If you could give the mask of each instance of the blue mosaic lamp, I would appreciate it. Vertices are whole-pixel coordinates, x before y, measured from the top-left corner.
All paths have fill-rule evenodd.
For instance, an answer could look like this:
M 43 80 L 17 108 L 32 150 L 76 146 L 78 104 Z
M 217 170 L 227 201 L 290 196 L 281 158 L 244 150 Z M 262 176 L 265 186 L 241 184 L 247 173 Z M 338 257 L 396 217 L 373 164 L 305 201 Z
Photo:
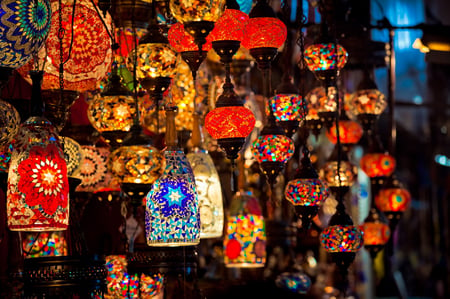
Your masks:
M 146 199 L 146 215 L 145 219 L 147 244 L 150 246 L 186 246 L 199 244 L 200 238 L 200 220 L 198 198 L 193 171 L 182 149 L 177 146 L 177 139 L 175 125 L 175 119 L 176 109 L 171 107 L 166 110 L 166 147 L 164 154 L 166 165 L 162 176 L 156 180 Z
M 0 67 L 12 69 L 16 69 L 24 65 L 31 59 L 33 54 L 37 53 L 46 39 L 50 30 L 51 20 L 51 8 L 49 0 L 1 0 L 0 5 Z

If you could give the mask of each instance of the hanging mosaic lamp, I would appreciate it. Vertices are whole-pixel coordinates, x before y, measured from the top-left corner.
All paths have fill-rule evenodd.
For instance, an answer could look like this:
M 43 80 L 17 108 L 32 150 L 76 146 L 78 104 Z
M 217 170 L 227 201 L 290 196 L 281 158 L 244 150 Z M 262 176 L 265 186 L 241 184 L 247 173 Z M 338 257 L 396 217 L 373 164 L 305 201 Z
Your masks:
M 106 75 L 110 68 L 112 60 L 112 53 L 111 40 L 108 34 L 111 30 L 111 18 L 108 14 L 101 20 L 90 0 L 77 0 L 75 12 L 72 24 L 73 4 L 73 0 L 64 0 L 60 9 L 58 1 L 51 1 L 51 11 L 53 11 L 50 22 L 56 26 L 51 26 L 49 34 L 44 47 L 39 51 L 37 61 L 31 61 L 17 71 L 28 81 L 30 81 L 28 73 L 37 64 L 44 67 L 44 78 L 42 86 L 42 90 L 52 90 L 60 88 L 59 72 L 61 59 L 60 54 L 60 44 L 59 35 L 60 29 L 64 30 L 63 41 L 64 79 L 64 89 L 74 91 L 82 92 L 97 89 L 99 83 Z M 59 22 L 60 12 L 62 17 L 62 28 L 59 28 Z M 104 27 L 103 20 L 106 25 L 108 29 Z M 72 25 L 76 29 L 72 31 Z
M 214 24 L 220 17 L 223 13 L 226 0 L 189 0 L 185 1 L 175 0 L 170 0 L 169 4 L 170 10 L 175 18 L 184 25 L 185 30 L 193 37 L 198 49 L 203 49 L 203 44 L 206 44 L 206 38 L 214 28 Z
M 288 75 L 284 75 L 280 84 L 276 87 L 275 96 L 270 98 L 268 103 L 272 110 L 277 121 L 284 130 L 285 134 L 290 138 L 296 132 L 299 126 L 305 118 L 308 110 L 306 100 L 299 94 L 299 90 L 293 85 L 292 80 Z
M 8 176 L 7 189 L 7 217 L 9 229 L 15 231 L 28 231 L 63 230 L 67 229 L 69 218 L 69 187 L 67 175 L 67 166 L 57 132 L 48 120 L 42 117 L 43 107 L 40 91 L 40 85 L 42 81 L 43 72 L 33 72 L 32 100 L 33 106 L 32 116 L 20 125 L 18 132 L 12 143 L 13 149 Z
M 18 111 L 14 107 L 14 106 L 7 102 L 0 99 L 0 146 L 5 146 L 10 143 L 10 142 L 17 132 L 19 128 L 21 120 Z
M 145 219 L 147 244 L 150 246 L 184 246 L 195 245 L 199 243 L 200 231 L 200 218 L 198 201 L 198 197 L 195 184 L 195 179 L 190 165 L 186 158 L 184 152 L 178 145 L 175 123 L 175 118 L 176 110 L 172 106 L 166 109 L 166 147 L 164 154 L 166 163 L 164 171 L 160 178 L 157 179 L 147 197 L 146 212 Z
M 320 179 L 309 158 L 309 152 L 306 145 L 303 148 L 303 157 L 294 179 L 288 182 L 285 188 L 285 197 L 295 208 L 297 214 L 302 221 L 302 227 L 306 229 L 310 227 L 312 218 L 316 216 L 322 203 L 329 197 L 329 190 L 327 184 Z
M 388 222 L 384 215 L 373 205 L 369 211 L 369 214 L 364 221 L 360 226 L 360 228 L 363 232 L 364 244 L 365 249 L 368 250 L 372 258 L 374 259 L 378 253 L 378 252 L 382 250 L 389 240 L 391 233 L 390 227 Z
M 379 210 L 385 214 L 391 223 L 395 226 L 396 222 L 400 219 L 402 214 L 407 210 L 410 205 L 411 201 L 411 195 L 409 191 L 402 186 L 401 182 L 397 179 L 394 174 L 387 179 L 385 183 L 380 189 L 378 193 L 375 197 L 375 205 Z
M 211 157 L 202 147 L 202 140 L 199 122 L 199 115 L 194 113 L 194 125 L 191 138 L 192 150 L 187 154 L 187 158 L 192 168 L 194 174 L 199 203 L 201 231 L 200 232 L 200 238 L 218 238 L 223 235 L 224 215 L 223 206 L 222 191 L 219 176 Z
M 372 130 L 380 114 L 384 111 L 387 106 L 387 102 L 384 95 L 379 91 L 374 81 L 370 77 L 369 72 L 365 70 L 364 76 L 357 88 L 356 92 L 350 97 L 346 98 L 346 107 L 348 107 L 347 113 L 349 117 L 354 120 L 358 120 L 361 124 L 364 130 L 367 131 Z
M 120 146 L 130 130 L 133 123 L 136 112 L 136 107 L 134 98 L 129 90 L 122 84 L 121 79 L 118 73 L 118 66 L 114 65 L 106 85 L 101 94 L 90 101 L 87 111 L 88 118 L 93 127 L 98 131 L 113 148 Z
M 229 214 L 227 218 L 226 230 L 224 240 L 224 258 L 225 266 L 229 268 L 259 268 L 264 267 L 266 260 L 266 240 L 265 223 L 261 208 L 257 199 L 249 192 L 237 192 L 233 197 L 230 205 Z
M 330 189 L 334 193 L 343 195 L 348 192 L 350 188 L 356 180 L 357 171 L 357 167 L 350 162 L 346 153 L 341 150 L 339 155 L 338 145 L 336 145 L 331 155 L 326 163 L 325 163 L 320 170 L 320 176 L 324 182 L 326 182 Z
M 311 278 L 310 280 L 309 276 L 302 272 L 284 272 L 277 276 L 275 283 L 277 287 L 284 289 L 291 292 L 295 294 L 299 294 L 303 295 L 308 292 L 312 285 Z
M 307 105 L 307 110 L 308 112 L 305 118 L 305 124 L 317 138 L 320 134 L 323 124 L 318 114 L 319 111 L 330 112 L 335 111 L 336 104 L 334 100 L 328 98 L 326 91 L 324 87 L 316 87 L 308 93 L 305 97 Z
M 346 277 L 348 273 L 348 268 L 356 257 L 356 253 L 363 245 L 363 233 L 357 226 L 353 225 L 353 222 L 350 216 L 345 212 L 345 208 L 342 202 L 342 196 L 338 200 L 338 205 L 336 209 L 336 213 L 332 216 L 327 227 L 322 232 L 320 235 L 320 242 L 322 246 L 330 255 L 332 259 L 336 264 L 340 271 L 342 276 Z
M 80 176 L 82 164 L 84 158 L 83 154 L 83 150 L 80 144 L 73 139 L 69 137 L 61 137 L 61 141 L 66 162 L 67 166 L 67 175 L 70 179 L 71 177 L 76 178 Z
M 237 159 L 238 154 L 245 142 L 246 137 L 251 133 L 255 125 L 255 118 L 251 110 L 245 107 L 241 99 L 235 92 L 233 88 L 233 85 L 229 79 L 223 86 L 223 92 L 218 98 L 216 104 L 216 108 L 211 111 L 206 115 L 205 122 L 205 127 L 212 138 L 216 139 L 220 147 L 225 151 L 227 158 L 233 160 Z
M 357 122 L 350 120 L 341 118 L 339 121 L 339 136 L 342 147 L 344 151 L 349 152 L 350 148 L 357 144 L 361 138 L 363 134 L 363 130 L 361 126 Z M 327 138 L 335 145 L 337 141 L 337 134 L 336 125 L 333 123 L 332 127 L 327 130 L 326 133 Z M 341 117 L 343 115 L 341 112 Z
M 127 61 L 127 66 L 129 70 L 134 70 L 136 62 L 136 75 L 143 88 L 145 88 L 158 106 L 163 98 L 163 94 L 170 86 L 172 78 L 175 74 L 177 63 L 177 57 L 176 53 L 170 46 L 167 37 L 163 35 L 161 28 L 154 19 L 148 28 L 148 32 L 139 41 L 139 46 L 129 54 Z
M 0 6 L 0 45 L 0 68 L 9 70 L 16 69 L 26 64 L 39 50 L 43 45 L 49 33 L 51 25 L 51 9 L 49 0 L 2 0 Z

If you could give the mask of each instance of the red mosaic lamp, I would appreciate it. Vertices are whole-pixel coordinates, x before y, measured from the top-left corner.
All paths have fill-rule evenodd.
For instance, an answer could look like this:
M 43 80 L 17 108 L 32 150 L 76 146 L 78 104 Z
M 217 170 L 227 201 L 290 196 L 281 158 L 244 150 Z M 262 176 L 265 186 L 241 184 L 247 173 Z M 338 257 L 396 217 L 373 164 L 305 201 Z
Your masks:
M 7 219 L 10 230 L 27 231 L 65 230 L 68 226 L 69 220 L 69 186 L 67 172 L 67 166 L 59 137 L 55 129 L 49 121 L 43 117 L 43 104 L 41 96 L 41 84 L 43 77 L 43 72 L 31 72 L 31 77 L 33 81 L 32 90 L 32 116 L 22 124 L 12 143 L 13 147 L 7 183 Z
M 359 142 L 363 134 L 363 129 L 359 123 L 355 121 L 349 120 L 347 116 L 343 110 L 341 110 L 339 118 L 339 125 L 338 123 L 340 143 L 342 148 L 345 152 L 349 152 L 350 149 Z M 333 144 L 337 144 L 337 127 L 335 122 L 326 132 L 327 137 Z
M 385 184 L 381 187 L 378 193 L 375 197 L 375 205 L 379 210 L 385 214 L 391 223 L 395 226 L 396 222 L 400 219 L 402 215 L 408 208 L 411 202 L 411 195 L 409 191 L 403 187 L 401 183 L 394 174 L 386 180 Z
M 288 182 L 285 188 L 285 197 L 295 208 L 295 210 L 302 222 L 302 227 L 306 229 L 310 227 L 312 218 L 317 215 L 319 208 L 329 195 L 329 190 L 327 184 L 320 179 L 309 158 L 309 152 L 306 145 L 303 148 L 303 158 L 294 179 Z
M 381 251 L 388 242 L 391 235 L 391 230 L 389 226 L 389 223 L 384 215 L 373 205 L 372 206 L 368 215 L 364 221 L 360 226 L 360 228 L 364 234 L 364 246 L 366 250 L 368 250 L 373 260 L 375 258 L 379 251 Z

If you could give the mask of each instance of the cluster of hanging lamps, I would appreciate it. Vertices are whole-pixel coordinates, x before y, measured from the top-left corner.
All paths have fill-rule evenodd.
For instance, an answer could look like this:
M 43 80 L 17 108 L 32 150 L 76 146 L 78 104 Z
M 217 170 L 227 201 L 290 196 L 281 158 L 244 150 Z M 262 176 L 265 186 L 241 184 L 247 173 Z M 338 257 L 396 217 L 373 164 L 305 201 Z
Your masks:
M 146 198 L 146 211 L 145 220 L 147 244 L 150 246 L 184 246 L 195 245 L 199 243 L 200 231 L 200 218 L 197 194 L 194 175 L 191 167 L 183 151 L 178 145 L 177 135 L 175 125 L 176 108 L 172 107 L 166 107 L 166 147 L 164 151 L 165 167 L 161 176 L 156 180 Z
M 13 151 L 12 152 L 7 185 L 7 205 L 8 225 L 11 230 L 39 231 L 46 230 L 64 230 L 68 227 L 69 215 L 69 186 L 67 174 L 67 166 L 58 134 L 50 122 L 42 116 L 43 112 L 43 105 L 40 90 L 43 76 L 42 72 L 32 72 L 33 83 L 32 90 L 32 100 L 33 106 L 31 117 L 21 124 L 17 134 L 12 142 Z

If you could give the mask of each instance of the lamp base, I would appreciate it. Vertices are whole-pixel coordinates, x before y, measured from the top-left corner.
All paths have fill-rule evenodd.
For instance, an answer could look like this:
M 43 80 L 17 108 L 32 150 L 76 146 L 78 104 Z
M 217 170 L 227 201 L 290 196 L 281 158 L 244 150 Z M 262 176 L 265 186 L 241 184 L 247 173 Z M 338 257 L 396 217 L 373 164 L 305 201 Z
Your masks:
M 302 228 L 308 230 L 311 226 L 312 220 L 317 214 L 319 210 L 319 206 L 302 206 L 298 205 L 294 207 L 297 215 L 298 215 L 302 222 Z
M 378 115 L 367 113 L 362 113 L 356 116 L 359 122 L 363 128 L 363 130 L 367 132 L 373 130 L 373 129 L 378 118 Z
M 146 78 L 140 81 L 143 88 L 147 90 L 151 97 L 158 101 L 161 101 L 163 97 L 164 92 L 170 87 L 171 82 L 171 78 L 169 77 L 158 77 L 154 78 Z
M 320 120 L 327 129 L 331 128 L 335 122 L 336 112 L 332 111 L 328 111 L 324 112 L 318 112 L 318 117 L 319 115 Z
M 260 163 L 260 167 L 262 171 L 266 176 L 268 182 L 271 187 L 273 187 L 275 183 L 279 173 L 283 170 L 285 163 L 276 161 L 274 162 L 262 162 Z
M 296 120 L 290 120 L 286 121 L 280 121 L 279 124 L 283 129 L 287 137 L 291 138 L 297 131 L 299 127 L 300 122 Z
M 123 142 L 128 135 L 130 131 L 125 131 L 115 130 L 113 131 L 107 131 L 101 132 L 101 135 L 110 146 L 114 149 L 118 148 L 118 147 L 122 146 Z
M 239 49 L 240 45 L 240 41 L 230 40 L 223 40 L 219 41 L 214 41 L 212 42 L 212 46 L 215 51 L 220 57 L 221 62 L 224 64 L 228 64 L 232 62 L 232 58 L 236 53 Z
M 378 254 L 384 247 L 384 245 L 364 245 L 365 248 L 369 253 L 373 261 L 375 259 Z
M 194 22 L 190 22 L 184 23 L 184 25 L 185 31 L 189 33 L 194 39 L 195 43 L 197 44 L 199 49 L 203 49 L 202 47 L 206 42 L 206 38 L 213 29 L 214 27 L 214 22 L 210 21 L 192 21 Z
M 231 160 L 236 160 L 238 157 L 239 152 L 242 148 L 245 142 L 245 138 L 226 138 L 222 139 L 218 139 L 217 141 L 220 147 L 225 151 L 226 155 L 227 158 Z
M 321 132 L 322 127 L 323 127 L 322 123 L 320 119 L 308 119 L 310 120 L 305 120 L 305 125 L 313 134 L 316 138 L 316 140 L 317 140 Z
M 257 63 L 259 68 L 262 70 L 271 68 L 270 67 L 272 62 L 276 56 L 278 52 L 277 48 L 266 47 L 262 47 L 260 48 L 256 48 L 250 49 L 250 53 Z
M 195 81 L 196 75 L 196 74 L 200 66 L 206 57 L 207 52 L 205 51 L 184 51 L 186 52 L 181 52 L 181 56 L 185 62 L 189 65 L 191 71 L 194 79 Z
M 137 206 L 142 205 L 142 202 L 144 198 L 151 189 L 152 188 L 152 184 L 148 184 L 126 183 L 122 183 L 121 185 L 121 189 L 130 199 L 132 205 Z

